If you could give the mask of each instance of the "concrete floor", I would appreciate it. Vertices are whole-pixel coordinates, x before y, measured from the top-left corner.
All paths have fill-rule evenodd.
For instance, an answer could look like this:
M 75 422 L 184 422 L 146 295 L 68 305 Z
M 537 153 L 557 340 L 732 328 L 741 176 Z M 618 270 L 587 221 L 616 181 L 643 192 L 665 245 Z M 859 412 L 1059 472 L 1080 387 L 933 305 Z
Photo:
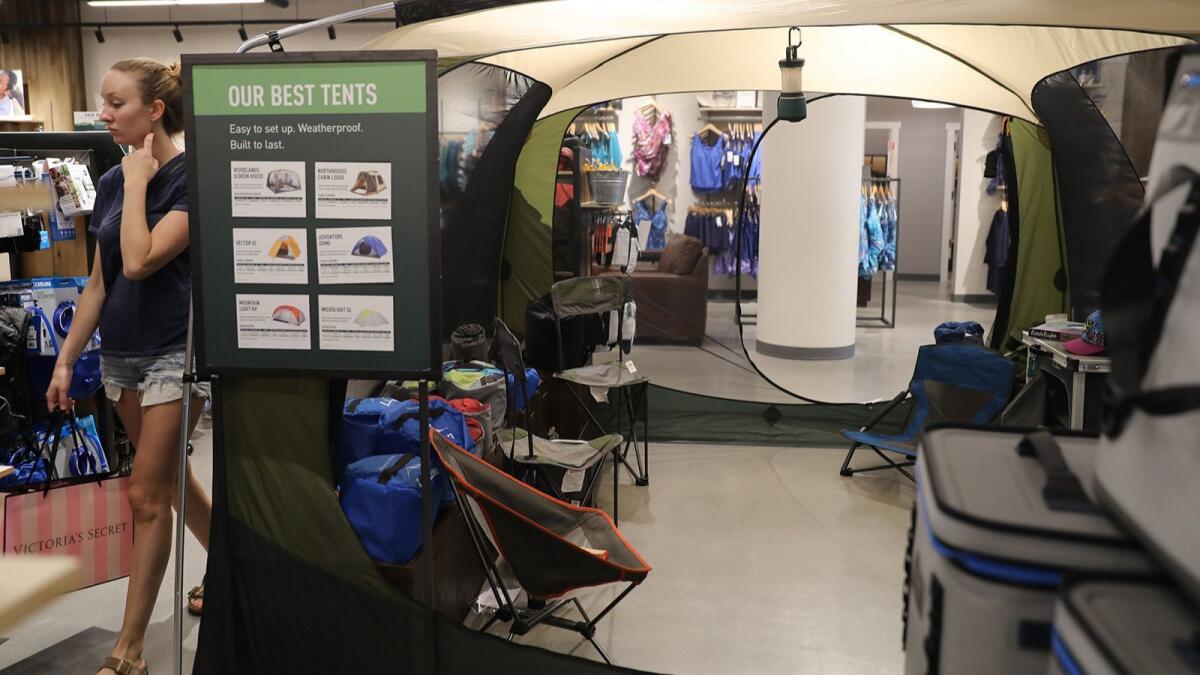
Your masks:
M 890 471 L 842 479 L 837 473 L 845 448 L 805 449 L 655 444 L 653 481 L 649 487 L 621 486 L 621 530 L 654 568 L 647 581 L 602 622 L 596 639 L 620 665 L 661 672 L 690 673 L 896 673 L 902 670 L 900 643 L 903 548 L 913 494 L 911 483 Z M 755 361 L 772 377 L 803 394 L 836 401 L 891 397 L 908 382 L 917 346 L 931 341 L 932 328 L 944 320 L 974 319 L 988 326 L 994 309 L 951 303 L 938 283 L 901 283 L 897 329 L 859 328 L 856 358 L 837 362 L 795 362 L 754 355 Z M 120 625 L 126 581 L 116 581 L 67 595 L 0 638 L 0 674 L 91 673 L 108 652 Z M 730 303 L 710 304 L 710 336 L 703 348 L 638 346 L 633 357 L 655 383 L 701 393 L 754 400 L 789 401 L 752 371 L 742 357 Z M 171 661 L 173 560 L 153 614 L 146 655 L 155 672 L 169 671 Z M 596 660 L 595 651 L 572 634 L 548 626 L 516 640 Z M 211 439 L 202 427 L 192 462 L 203 483 L 211 482 Z M 206 555 L 190 536 L 185 558 L 187 588 L 200 582 Z M 189 672 L 198 634 L 198 621 L 186 616 L 185 663 Z M 583 600 L 590 612 L 608 603 L 617 590 L 601 590 Z M 605 507 L 612 491 L 601 484 L 597 493 Z
M 861 327 L 856 330 L 856 354 L 850 359 L 822 361 L 796 361 L 760 355 L 754 351 L 755 326 L 745 326 L 746 346 L 755 364 L 772 380 L 800 395 L 831 402 L 857 402 L 891 398 L 909 384 L 918 347 L 933 342 L 933 329 L 944 321 L 975 320 L 989 330 L 995 315 L 995 306 L 958 303 L 951 301 L 948 287 L 940 283 L 907 281 L 898 283 L 898 301 L 895 328 Z M 691 392 L 727 398 L 771 402 L 796 402 L 754 373 L 745 358 L 734 319 L 734 302 L 709 302 L 707 337 L 701 346 L 636 345 L 631 356 L 655 384 Z M 861 309 L 859 313 L 866 315 L 872 311 Z M 879 298 L 878 287 L 872 297 Z

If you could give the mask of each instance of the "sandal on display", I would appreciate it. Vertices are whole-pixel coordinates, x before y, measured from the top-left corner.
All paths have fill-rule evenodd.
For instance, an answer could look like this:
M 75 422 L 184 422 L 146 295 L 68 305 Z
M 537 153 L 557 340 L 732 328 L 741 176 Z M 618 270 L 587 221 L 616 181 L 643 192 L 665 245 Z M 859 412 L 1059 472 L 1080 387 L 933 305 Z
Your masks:
M 203 615 L 204 585 L 202 581 L 202 584 L 190 590 L 187 595 L 187 610 L 189 614 L 199 617 Z
M 113 656 L 105 657 L 100 670 L 108 669 L 119 675 L 148 675 L 149 671 L 147 666 L 144 661 L 140 666 L 130 661 Z

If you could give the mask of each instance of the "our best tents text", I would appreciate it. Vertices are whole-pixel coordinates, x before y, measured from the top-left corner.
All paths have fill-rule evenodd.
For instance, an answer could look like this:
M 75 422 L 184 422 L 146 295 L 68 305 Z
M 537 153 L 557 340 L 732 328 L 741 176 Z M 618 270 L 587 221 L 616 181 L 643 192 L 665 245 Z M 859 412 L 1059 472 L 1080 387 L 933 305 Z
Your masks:
M 232 85 L 228 87 L 228 102 L 232 108 L 274 107 L 305 107 L 319 104 L 328 107 L 376 105 L 379 101 L 376 83 L 305 83 L 258 85 Z

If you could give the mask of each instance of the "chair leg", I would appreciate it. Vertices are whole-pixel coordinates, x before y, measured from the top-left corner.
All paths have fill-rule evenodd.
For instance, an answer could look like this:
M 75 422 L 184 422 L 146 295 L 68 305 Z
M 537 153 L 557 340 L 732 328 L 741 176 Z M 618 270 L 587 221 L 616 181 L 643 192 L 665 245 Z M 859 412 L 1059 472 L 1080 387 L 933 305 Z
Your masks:
M 599 654 L 606 664 L 611 666 L 615 665 L 605 652 L 595 640 L 593 637 L 587 637 L 588 642 L 590 642 L 593 647 Z
M 856 450 L 861 444 L 856 442 L 852 444 L 848 452 L 845 457 L 843 464 L 839 472 L 841 476 L 853 476 L 854 470 L 850 468 L 850 463 Z
M 895 469 L 911 481 L 915 482 L 914 477 L 903 468 L 915 465 L 915 460 L 896 462 L 877 447 L 867 445 L 886 463 L 869 467 L 854 469 L 849 468 L 849 464 L 856 449 L 863 444 L 855 443 L 848 452 L 840 472 L 841 476 L 851 476 L 855 474 L 890 469 Z

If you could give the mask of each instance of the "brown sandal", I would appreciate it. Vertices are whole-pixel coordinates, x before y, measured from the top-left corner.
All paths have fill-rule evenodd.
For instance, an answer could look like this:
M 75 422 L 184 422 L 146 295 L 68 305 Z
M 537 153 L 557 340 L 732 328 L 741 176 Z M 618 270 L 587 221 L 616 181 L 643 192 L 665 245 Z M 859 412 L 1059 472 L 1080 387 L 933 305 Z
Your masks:
M 204 589 L 204 583 L 190 590 L 187 595 L 187 612 L 193 616 L 201 617 L 203 611 Z M 195 609 L 195 601 L 200 600 L 200 609 Z
M 148 667 L 143 666 L 139 666 L 130 661 L 113 656 L 110 656 L 105 658 L 101 667 L 101 671 L 106 668 L 111 670 L 120 675 L 149 675 Z

